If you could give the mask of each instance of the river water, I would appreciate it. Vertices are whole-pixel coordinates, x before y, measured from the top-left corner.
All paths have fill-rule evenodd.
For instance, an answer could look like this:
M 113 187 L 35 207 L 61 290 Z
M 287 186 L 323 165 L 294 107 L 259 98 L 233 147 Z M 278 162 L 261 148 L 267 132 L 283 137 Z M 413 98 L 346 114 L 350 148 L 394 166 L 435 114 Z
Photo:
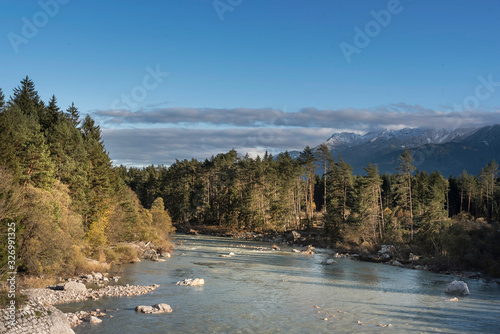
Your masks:
M 176 247 L 173 257 L 164 262 L 143 261 L 139 263 L 119 266 L 122 277 L 120 284 L 162 285 L 151 294 L 135 297 L 103 298 L 97 301 L 75 303 L 58 306 L 65 312 L 81 310 L 112 309 L 101 324 L 93 325 L 86 323 L 74 329 L 76 333 L 136 334 L 145 333 L 387 333 L 500 333 L 500 284 L 473 279 L 465 280 L 472 294 L 453 303 L 442 291 L 456 277 L 340 258 L 335 265 L 321 265 L 321 261 L 331 257 L 327 251 L 313 255 L 292 253 L 290 248 L 285 246 L 279 251 L 269 250 L 270 244 L 215 237 L 176 235 L 176 241 L 182 240 L 183 244 Z M 174 311 L 169 314 L 137 314 L 133 309 L 138 305 L 152 305 L 157 303 L 169 303 Z M 187 278 L 205 278 L 205 286 L 197 287 L 176 286 L 175 282 Z M 224 258 L 219 255 L 234 252 L 234 257 Z M 256 247 L 269 248 L 261 251 Z

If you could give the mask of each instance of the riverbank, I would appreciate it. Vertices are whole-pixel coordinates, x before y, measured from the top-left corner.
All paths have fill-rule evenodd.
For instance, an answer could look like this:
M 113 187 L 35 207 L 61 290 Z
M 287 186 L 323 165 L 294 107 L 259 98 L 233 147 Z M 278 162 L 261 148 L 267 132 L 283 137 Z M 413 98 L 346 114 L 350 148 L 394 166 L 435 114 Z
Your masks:
M 75 333 L 70 329 L 86 321 L 99 324 L 102 318 L 112 316 L 98 309 L 91 311 L 81 310 L 77 312 L 65 314 L 57 309 L 55 305 L 88 300 L 97 300 L 108 297 L 137 296 L 149 293 L 155 290 L 159 285 L 140 286 L 136 285 L 116 285 L 121 276 L 111 276 L 104 272 L 92 272 L 75 277 L 52 279 L 43 279 L 30 276 L 21 278 L 18 288 L 18 295 L 24 301 L 15 303 L 15 308 L 0 308 L 0 334 L 63 333 Z M 140 258 L 155 261 L 166 261 L 162 258 L 170 257 L 173 248 L 166 252 L 160 253 L 153 243 L 136 242 L 121 245 L 133 250 L 126 262 L 134 263 L 141 262 Z M 109 268 L 110 264 L 98 262 L 87 258 L 90 263 L 96 263 L 100 264 L 99 268 Z M 47 283 L 51 281 L 60 283 L 55 284 Z M 42 289 L 32 286 L 44 286 Z
M 70 329 L 85 321 L 102 321 L 98 318 L 106 317 L 106 313 L 97 311 L 82 311 L 66 314 L 57 309 L 54 305 L 87 300 L 98 300 L 101 298 L 126 296 L 131 297 L 149 293 L 155 290 L 159 285 L 144 286 L 132 285 L 118 285 L 108 286 L 97 289 L 87 289 L 83 283 L 78 283 L 72 280 L 62 285 L 62 289 L 58 289 L 58 286 L 52 286 L 44 288 L 33 288 L 21 289 L 20 293 L 26 295 L 28 299 L 21 305 L 16 305 L 15 310 L 4 309 L 0 309 L 0 334 L 13 334 L 50 333 L 58 334 L 65 333 L 75 333 Z

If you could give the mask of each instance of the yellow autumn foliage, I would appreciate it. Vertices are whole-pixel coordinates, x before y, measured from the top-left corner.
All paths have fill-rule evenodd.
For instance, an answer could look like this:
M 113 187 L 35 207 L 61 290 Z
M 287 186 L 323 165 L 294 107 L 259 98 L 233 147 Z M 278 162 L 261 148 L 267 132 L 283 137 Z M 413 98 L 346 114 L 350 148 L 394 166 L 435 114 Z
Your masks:
M 109 223 L 109 210 L 104 210 L 98 214 L 96 220 L 92 221 L 89 227 L 87 234 L 87 240 L 90 246 L 95 249 L 106 245 L 108 240 L 107 237 L 107 230 Z

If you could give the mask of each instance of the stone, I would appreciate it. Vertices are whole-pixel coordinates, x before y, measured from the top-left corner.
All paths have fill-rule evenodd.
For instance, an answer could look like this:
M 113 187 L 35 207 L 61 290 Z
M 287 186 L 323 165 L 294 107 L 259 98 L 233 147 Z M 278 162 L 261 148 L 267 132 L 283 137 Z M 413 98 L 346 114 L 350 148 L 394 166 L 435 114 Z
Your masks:
M 140 305 L 141 306 L 137 306 L 135 309 L 136 312 L 147 313 L 153 313 L 154 309 L 152 306 L 148 306 Z
M 98 324 L 102 322 L 102 320 L 94 316 L 91 316 L 89 320 L 90 323 L 93 324 Z
M 333 259 L 328 259 L 323 261 L 322 260 L 321 264 L 326 265 L 332 265 L 338 263 Z
M 161 303 L 153 305 L 153 308 L 157 309 L 159 313 L 171 313 L 173 311 L 170 305 L 165 303 Z
M 170 305 L 169 305 L 165 303 L 161 303 L 151 306 L 147 306 L 141 305 L 136 307 L 134 311 L 149 314 L 167 313 L 171 313 L 173 311 Z
M 460 296 L 470 295 L 470 292 L 466 283 L 462 281 L 456 281 L 456 280 L 450 283 L 449 283 L 447 287 L 445 288 L 443 292 L 447 294 L 456 295 L 462 295 Z
M 312 245 L 308 245 L 301 253 L 303 254 L 307 254 L 310 255 L 314 254 L 314 249 L 315 249 Z
M 186 232 L 186 234 L 191 235 L 198 235 L 198 231 L 194 230 L 195 229 L 190 228 L 188 232 Z
M 389 254 L 394 250 L 394 246 L 392 245 L 381 245 L 381 249 L 377 252 L 381 255 L 384 254 Z
M 412 262 L 417 261 L 419 260 L 419 256 L 417 256 L 412 253 L 410 253 L 409 256 L 409 261 Z
M 143 257 L 146 259 L 154 260 L 158 258 L 159 256 L 155 249 L 149 249 L 144 252 Z
M 177 282 L 176 285 L 185 286 L 198 286 L 203 285 L 205 284 L 204 279 L 200 278 L 195 278 L 193 279 L 186 279 L 182 281 Z
M 394 260 L 391 265 L 396 266 L 402 266 L 402 263 L 398 262 L 400 261 Z
M 280 249 L 277 245 L 273 244 L 272 247 L 273 250 L 280 251 Z
M 67 291 L 82 292 L 87 292 L 87 288 L 86 287 L 83 283 L 79 283 L 71 281 L 72 282 L 65 283 L 63 289 L 63 290 Z
M 293 241 L 294 242 L 301 238 L 301 234 L 296 231 L 292 231 L 291 234 L 291 238 Z
M 102 279 L 103 278 L 103 274 L 99 272 L 98 272 L 94 274 L 95 279 L 98 280 Z
M 171 254 L 167 252 L 163 253 L 162 252 L 161 256 L 166 258 L 170 258 L 171 256 Z
M 300 251 L 296 249 L 292 249 L 292 252 L 295 253 L 300 253 Z
M 49 334 L 74 334 L 74 332 L 71 328 L 68 320 L 66 315 L 62 312 L 59 310 L 55 308 L 51 308 L 50 311 L 51 311 L 49 316 L 48 314 L 49 319 L 52 324 L 50 326 L 50 330 Z

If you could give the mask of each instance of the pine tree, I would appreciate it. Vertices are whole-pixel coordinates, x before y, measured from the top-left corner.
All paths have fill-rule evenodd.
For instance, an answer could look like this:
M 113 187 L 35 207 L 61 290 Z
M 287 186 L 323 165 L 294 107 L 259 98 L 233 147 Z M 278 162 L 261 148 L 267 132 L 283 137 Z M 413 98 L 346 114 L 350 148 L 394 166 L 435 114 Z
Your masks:
M 60 109 L 57 105 L 57 98 L 53 94 L 47 106 L 43 110 L 41 114 L 40 121 L 41 126 L 43 131 L 49 130 L 56 126 L 59 122 L 62 117 L 62 113 Z
M 21 85 L 13 89 L 14 95 L 10 98 L 9 105 L 11 106 L 15 105 L 19 107 L 22 112 L 27 115 L 33 115 L 37 117 L 37 121 L 39 120 L 44 108 L 44 104 L 40 97 L 35 89 L 35 84 L 27 75 L 26 78 L 21 81 Z
M 306 213 L 308 220 L 309 225 L 312 221 L 314 211 L 313 210 L 314 197 L 315 169 L 315 165 L 316 159 L 312 150 L 308 145 L 300 154 L 298 159 L 299 163 L 303 166 L 304 170 L 306 204 Z
M 382 180 L 379 175 L 377 165 L 368 164 L 364 169 L 367 175 L 360 178 L 358 188 L 358 202 L 361 224 L 368 224 L 369 229 L 372 233 L 373 240 L 378 240 L 383 238 L 384 229 L 384 223 L 381 192 L 381 188 Z
M 80 114 L 78 110 L 75 106 L 73 101 L 71 105 L 66 110 L 66 116 L 74 127 L 78 127 L 80 121 L 79 120 Z
M 427 247 L 428 252 L 433 252 L 435 256 L 441 255 L 442 249 L 442 236 L 447 220 L 448 214 L 446 208 L 447 203 L 448 181 L 438 172 L 432 172 L 428 178 L 426 184 L 425 194 L 421 200 L 423 202 L 424 210 L 419 218 L 421 226 L 419 229 L 419 244 Z M 424 177 L 428 177 L 426 173 Z
M 494 211 L 497 207 L 498 204 L 494 202 L 494 197 L 496 185 L 497 181 L 496 181 L 498 174 L 498 166 L 494 160 L 493 160 L 485 166 L 481 171 L 479 176 L 484 195 L 486 198 L 486 209 L 487 219 L 489 223 L 493 222 Z
M 28 184 L 32 184 L 43 189 L 50 189 L 54 183 L 54 168 L 45 138 L 41 131 L 35 115 L 28 115 L 21 111 L 17 105 L 10 105 L 6 109 L 0 116 L 0 155 L 0 162 L 11 169 L 14 173 L 16 178 L 26 187 Z
M 111 161 L 106 151 L 102 140 L 100 127 L 96 125 L 93 119 L 88 114 L 82 125 L 83 142 L 87 155 L 86 168 L 88 179 L 88 184 L 89 188 L 87 194 L 89 201 L 87 208 L 85 218 L 86 225 L 93 220 L 100 219 L 105 219 L 102 217 L 107 217 L 107 211 L 110 205 L 109 200 L 113 189 L 117 184 L 118 181 L 117 176 L 112 169 Z
M 400 156 L 400 165 L 396 168 L 400 173 L 400 177 L 398 181 L 396 194 L 397 198 L 397 202 L 405 208 L 409 213 L 410 235 L 410 240 L 413 240 L 414 234 L 413 227 L 414 221 L 413 223 L 412 182 L 412 174 L 415 169 L 413 162 L 414 161 L 409 150 L 405 148 L 405 150 Z
M 318 148 L 317 152 L 319 157 L 322 162 L 323 166 L 323 191 L 324 189 L 323 198 L 323 206 L 322 210 L 325 212 L 326 208 L 327 186 L 326 187 L 327 181 L 327 172 L 329 168 L 330 165 L 334 163 L 334 160 L 329 150 L 328 146 L 324 143 L 322 143 Z
M 5 105 L 5 97 L 1 88 L 0 89 L 0 114 L 3 110 Z
M 459 175 L 458 183 L 460 194 L 460 212 L 465 211 L 470 214 L 472 213 L 472 207 L 474 198 L 474 194 L 476 190 L 476 184 L 475 177 L 469 174 L 464 170 L 460 176 Z
M 344 162 L 340 154 L 337 160 L 331 167 L 328 174 L 329 178 L 327 184 L 327 213 L 324 217 L 325 226 L 329 234 L 331 234 L 337 238 L 342 238 L 341 228 L 345 226 L 351 213 L 352 209 L 354 196 L 352 168 L 348 163 Z

